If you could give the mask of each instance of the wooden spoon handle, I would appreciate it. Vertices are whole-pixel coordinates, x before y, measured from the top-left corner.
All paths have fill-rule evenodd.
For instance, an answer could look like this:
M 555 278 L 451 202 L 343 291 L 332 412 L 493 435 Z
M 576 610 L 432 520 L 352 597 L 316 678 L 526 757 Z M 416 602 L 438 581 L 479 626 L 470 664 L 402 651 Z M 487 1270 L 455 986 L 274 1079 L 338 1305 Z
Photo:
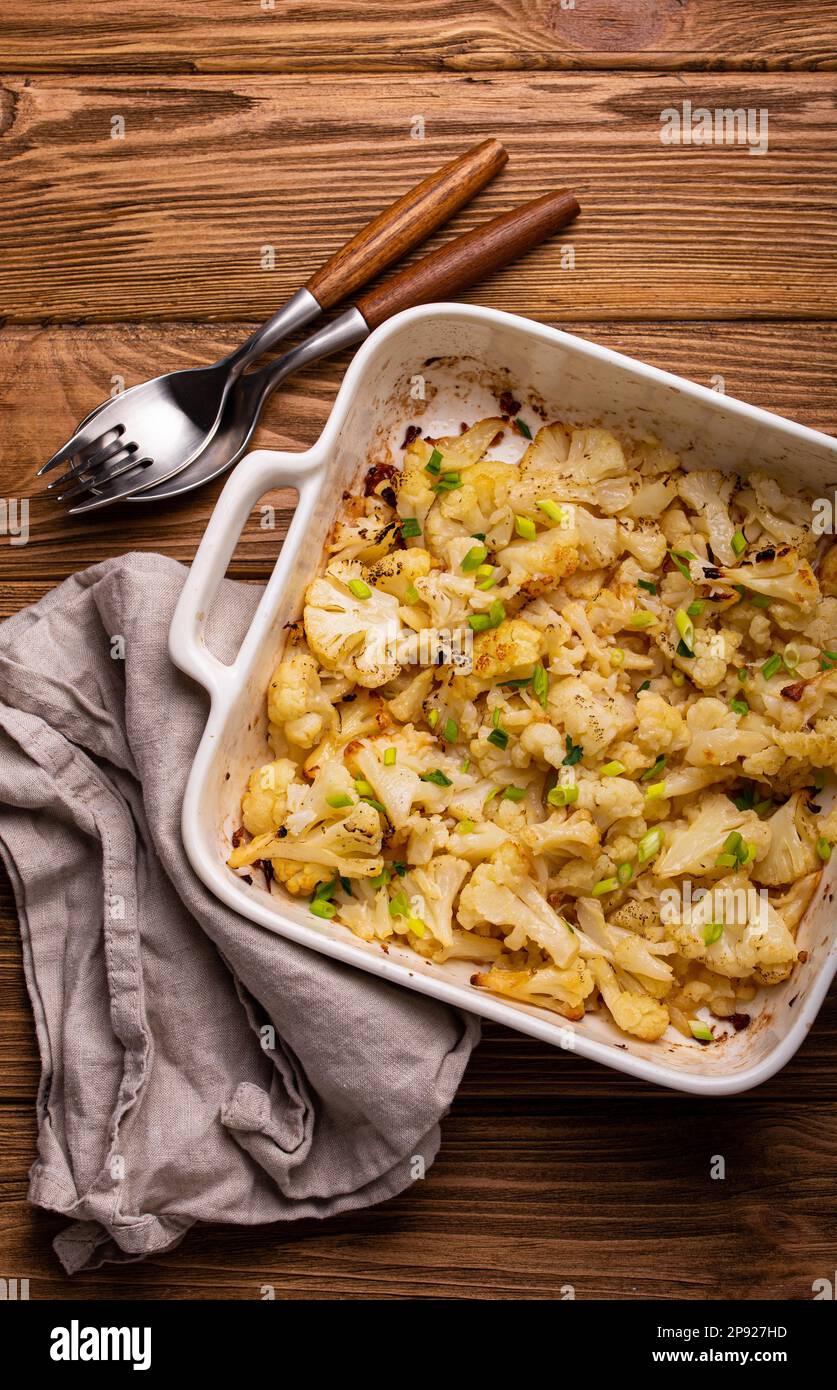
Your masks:
M 402 309 L 435 300 L 444 300 L 464 290 L 526 252 L 572 220 L 580 210 L 574 195 L 567 190 L 558 190 L 516 208 L 453 240 L 357 299 L 356 305 L 371 330 Z
M 463 206 L 503 168 L 509 156 L 500 141 L 488 139 L 444 166 L 408 192 L 377 217 L 334 254 L 308 281 L 305 286 L 324 310 L 351 293 L 423 241 Z

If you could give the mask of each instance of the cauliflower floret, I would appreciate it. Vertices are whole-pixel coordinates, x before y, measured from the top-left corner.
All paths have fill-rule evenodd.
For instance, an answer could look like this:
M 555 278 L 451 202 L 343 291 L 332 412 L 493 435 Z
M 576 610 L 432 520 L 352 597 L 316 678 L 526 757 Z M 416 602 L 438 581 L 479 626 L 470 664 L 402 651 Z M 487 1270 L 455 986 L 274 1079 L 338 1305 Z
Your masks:
M 409 766 L 404 757 L 398 760 L 399 736 L 395 734 L 386 746 L 394 748 L 396 753 L 396 764 L 386 766 L 383 761 L 384 747 L 370 744 L 364 741 L 359 747 L 353 750 L 352 757 L 363 778 L 372 786 L 375 797 L 385 808 L 390 823 L 396 827 L 400 826 L 410 814 L 413 802 L 419 795 L 422 789 L 419 773 Z
M 720 700 L 708 696 L 697 700 L 688 710 L 686 720 L 690 738 L 685 756 L 688 763 L 697 767 L 723 766 L 758 753 L 767 746 L 768 740 L 761 731 L 742 728 L 739 716 Z
M 731 800 L 722 794 L 710 793 L 700 804 L 700 809 L 691 821 L 674 831 L 653 865 L 654 875 L 659 878 L 668 878 L 687 873 L 703 874 L 713 868 L 727 838 L 733 831 L 738 831 L 746 842 L 754 846 L 757 859 L 767 855 L 771 839 L 769 823 L 760 821 L 753 811 L 739 811 Z
M 674 911 L 667 915 L 666 929 L 686 959 L 700 961 L 716 973 L 729 978 L 747 977 L 756 969 L 782 970 L 777 979 L 788 976 L 798 957 L 793 937 L 781 915 L 773 907 L 764 893 L 760 894 L 752 888 L 745 874 L 739 873 L 720 880 L 700 901 L 691 903 L 688 912 Z M 713 940 L 719 926 L 724 927 L 717 940 Z M 715 924 L 716 931 L 709 930 Z
M 430 693 L 435 677 L 434 668 L 425 668 L 417 673 L 409 682 L 388 704 L 388 708 L 394 718 L 402 723 L 412 723 L 420 717 L 424 703 Z
M 578 960 L 570 967 L 562 969 L 555 966 L 546 966 L 536 970 L 510 970 L 497 965 L 487 972 L 475 974 L 471 980 L 472 984 L 495 993 L 548 1009 L 572 1020 L 578 1020 L 584 1016 L 584 1000 L 593 992 L 594 982 L 591 973 L 582 961 Z
M 573 743 L 582 745 L 586 754 L 594 756 L 601 753 L 617 739 L 625 737 L 634 726 L 635 714 L 633 700 L 615 687 L 616 677 L 611 677 L 608 683 L 597 682 L 590 672 L 567 678 L 553 683 L 549 695 L 549 716 L 572 737 Z M 593 688 L 598 683 L 600 688 Z
M 556 528 L 538 533 L 534 540 L 516 540 L 496 552 L 496 561 L 508 571 L 508 583 L 511 588 L 531 598 L 547 592 L 576 570 L 578 562 L 578 550 L 572 542 L 572 535 L 561 528 Z
M 369 583 L 382 592 L 394 595 L 402 605 L 407 603 L 407 591 L 419 579 L 426 577 L 438 563 L 428 551 L 419 547 L 413 547 L 403 550 L 399 549 L 387 555 L 370 569 L 368 577 Z
M 584 779 L 579 784 L 578 807 L 591 812 L 597 824 L 603 831 L 616 821 L 643 815 L 645 801 L 641 786 L 622 776 L 609 776 L 605 778 Z
M 703 576 L 703 582 L 711 584 L 718 581 L 742 585 L 750 591 L 795 605 L 807 613 L 813 613 L 820 596 L 819 585 L 808 561 L 800 557 L 795 549 L 786 546 L 776 550 L 767 548 L 759 552 L 765 559 L 746 559 L 733 568 L 718 568 Z
M 510 487 L 519 475 L 515 465 L 495 460 L 485 460 L 473 465 L 463 476 L 461 487 L 441 494 L 428 519 L 426 530 L 427 542 L 434 553 L 442 554 L 448 542 L 455 536 L 472 536 L 476 533 L 485 534 L 487 546 L 491 549 L 507 544 L 512 533 L 513 515 L 508 500 Z
M 590 961 L 590 969 L 604 1001 L 616 1024 L 622 1031 L 647 1041 L 655 1041 L 663 1035 L 669 1023 L 668 1010 L 651 996 L 623 989 L 612 966 L 600 956 Z
M 400 839 L 406 831 L 408 836 L 405 854 L 406 862 L 412 865 L 425 865 L 430 863 L 434 855 L 448 845 L 449 831 L 440 816 L 417 812 L 398 826 Z
M 365 564 L 370 564 L 380 560 L 398 541 L 400 527 L 389 506 L 378 497 L 370 497 L 363 499 L 357 499 L 354 505 L 363 509 L 359 514 L 346 520 L 339 520 L 335 527 L 332 544 L 328 547 L 330 555 L 335 559 L 348 560 L 358 560 Z
M 801 760 L 813 767 L 822 768 L 837 768 L 837 717 L 830 716 L 817 721 L 811 730 L 787 731 L 776 730 L 773 735 L 774 742 L 786 756 Z
M 531 880 L 527 863 L 523 856 L 509 844 L 501 849 L 492 862 L 479 865 L 461 892 L 457 916 L 461 925 L 467 929 L 486 922 L 509 929 L 506 938 L 506 948 L 511 951 L 521 949 L 527 940 L 537 945 L 561 968 L 565 968 L 578 955 L 578 946 L 568 923 L 552 909 Z
M 503 620 L 496 628 L 480 632 L 474 637 L 472 657 L 472 675 L 456 678 L 457 692 L 467 698 L 472 698 L 495 683 L 499 675 L 510 681 L 530 674 L 540 657 L 543 645 L 543 635 L 537 628 L 519 617 Z
M 825 595 L 833 597 L 837 595 L 837 542 L 833 542 L 824 556 L 819 568 L 818 577 L 821 590 Z
M 520 835 L 528 848 L 536 855 L 546 854 L 555 857 L 568 857 L 590 859 L 597 851 L 600 838 L 599 830 L 586 811 L 579 810 L 567 817 L 555 812 L 546 820 L 538 824 L 527 826 Z
M 312 655 L 303 648 L 295 646 L 288 650 L 274 672 L 269 685 L 267 701 L 268 719 L 271 725 L 282 729 L 288 742 L 299 747 L 310 748 L 322 740 L 326 733 L 337 727 L 337 717 L 330 700 L 324 693 L 317 664 Z
M 679 710 L 669 704 L 661 695 L 649 690 L 637 695 L 637 727 L 633 739 L 644 753 L 653 758 L 661 753 L 666 754 L 684 749 L 689 741 L 685 723 Z
M 356 798 L 353 780 L 342 762 L 329 761 L 318 771 L 313 783 L 307 786 L 296 784 L 288 788 L 287 801 L 288 811 L 284 820 L 285 829 L 292 835 L 298 835 L 316 823 L 339 816 Z M 338 799 L 343 801 L 342 809 L 329 804 L 330 799 Z
M 365 941 L 388 940 L 394 933 L 393 919 L 389 911 L 389 895 L 385 886 L 376 886 L 364 879 L 358 879 L 353 882 L 351 896 L 342 894 L 338 906 L 338 919 L 358 936 Z
M 363 578 L 360 566 L 338 561 L 310 585 L 307 592 L 303 618 L 307 640 L 312 652 L 326 669 L 339 671 L 363 687 L 372 688 L 386 684 L 400 669 L 396 659 L 397 639 L 400 633 L 398 601 L 394 596 L 370 587 Z M 357 597 L 348 586 L 352 582 L 360 582 L 368 592 L 367 596 Z
M 242 798 L 242 822 L 246 830 L 253 836 L 259 836 L 267 832 L 274 833 L 283 822 L 287 808 L 287 790 L 297 773 L 296 765 L 289 759 L 280 758 L 253 771 L 248 781 L 247 789 Z
M 801 791 L 796 793 L 766 821 L 771 832 L 770 851 L 753 867 L 752 878 L 763 884 L 772 886 L 790 884 L 795 880 L 821 867 L 816 850 L 818 832 L 816 819 L 806 811 L 804 804 L 807 792 Z
M 749 489 L 738 496 L 739 504 L 748 506 L 748 516 L 757 522 L 768 537 L 779 544 L 787 544 L 798 548 L 811 539 L 811 516 L 809 504 L 800 498 L 788 495 L 771 476 L 752 471 L 748 475 Z
M 435 960 L 445 960 L 447 952 L 453 944 L 453 932 L 452 917 L 454 900 L 470 868 L 468 862 L 448 854 L 435 857 L 426 867 L 414 867 L 404 876 L 400 884 L 410 904 L 412 914 L 429 930 L 441 949 L 432 953 Z
M 432 491 L 433 476 L 426 467 L 434 448 L 433 443 L 418 436 L 408 447 L 405 453 L 402 469 L 393 479 L 393 487 L 396 494 L 398 515 L 402 518 L 415 517 L 423 532 L 427 517 L 436 499 L 436 494 Z
M 288 835 L 284 837 L 259 836 L 247 845 L 233 851 L 228 862 L 232 869 L 261 858 L 321 866 L 320 880 L 323 866 L 347 877 L 374 877 L 383 870 L 383 860 L 380 854 L 382 835 L 379 813 L 367 802 L 357 802 L 342 818 L 311 830 L 299 837 Z
M 724 565 L 733 565 L 736 561 L 736 555 L 731 542 L 737 528 L 730 515 L 728 508 L 734 485 L 734 479 L 714 470 L 702 470 L 685 473 L 678 481 L 676 490 L 693 512 L 699 513 L 700 519 L 698 526 L 709 542 L 716 560 Z
M 449 833 L 447 844 L 449 851 L 457 857 L 466 859 L 473 866 L 491 857 L 509 838 L 508 832 L 491 820 L 484 820 L 474 825 L 472 829 L 460 830 L 459 827 Z

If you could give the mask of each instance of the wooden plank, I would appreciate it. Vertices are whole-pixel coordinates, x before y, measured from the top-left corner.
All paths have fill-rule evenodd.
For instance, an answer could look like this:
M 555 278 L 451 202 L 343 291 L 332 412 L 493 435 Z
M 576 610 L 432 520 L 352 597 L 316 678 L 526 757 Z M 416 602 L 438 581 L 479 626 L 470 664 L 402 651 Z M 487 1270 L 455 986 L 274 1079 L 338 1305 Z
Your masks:
M 11 191 L 0 207 L 0 302 L 9 321 L 155 319 L 262 320 L 359 226 L 430 170 L 486 135 L 501 135 L 511 153 L 509 167 L 451 227 L 460 231 L 564 182 L 575 188 L 584 212 L 574 227 L 471 292 L 469 297 L 544 320 L 609 319 L 823 318 L 837 313 L 837 281 L 833 275 L 833 208 L 837 186 L 835 78 L 827 74 L 706 75 L 689 84 L 674 75 L 533 74 L 491 76 L 206 78 L 7 79 L 4 86 L 6 174 Z M 770 149 L 755 159 L 744 146 L 662 145 L 661 112 L 686 100 L 714 109 L 751 107 L 769 112 Z M 425 140 L 410 138 L 416 115 L 425 120 Z M 124 120 L 124 139 L 111 139 L 115 117 Z
M 195 6 L 194 0 L 171 0 L 164 10 L 153 0 L 137 0 L 119 11 L 107 0 L 54 0 L 35 9 L 24 0 L 7 0 L 2 11 L 0 50 L 5 71 L 144 72 L 270 71 L 277 72 L 548 69 L 553 68 L 820 68 L 835 64 L 835 6 L 832 0 L 795 3 L 791 13 L 781 0 L 734 0 L 720 7 L 711 0 L 580 0 L 569 5 L 540 0 L 430 0 L 417 8 L 410 0 L 345 0 L 337 7 L 329 0 L 213 0 L 212 6 Z
M 832 1168 L 837 1132 L 837 1108 L 751 1099 L 743 1103 L 674 1100 L 662 1125 L 658 1111 L 632 1101 L 538 1102 L 525 1097 L 520 1107 L 476 1107 L 459 1099 L 444 1124 L 442 1151 L 426 1177 L 396 1199 L 374 1209 L 335 1218 L 244 1230 L 218 1226 L 191 1230 L 178 1250 L 145 1263 L 108 1267 L 66 1279 L 48 1243 L 65 1219 L 26 1207 L 25 1177 L 34 1137 L 30 1111 L 24 1107 L 3 1107 L 0 1146 L 6 1180 L 0 1200 L 0 1232 L 6 1269 L 30 1280 L 30 1297 L 259 1299 L 270 1286 L 278 1299 L 377 1298 L 561 1299 L 572 1289 L 577 1299 L 812 1298 L 812 1284 L 833 1265 L 834 1196 L 821 1177 Z M 709 1177 L 715 1155 L 725 1160 L 724 1180 Z

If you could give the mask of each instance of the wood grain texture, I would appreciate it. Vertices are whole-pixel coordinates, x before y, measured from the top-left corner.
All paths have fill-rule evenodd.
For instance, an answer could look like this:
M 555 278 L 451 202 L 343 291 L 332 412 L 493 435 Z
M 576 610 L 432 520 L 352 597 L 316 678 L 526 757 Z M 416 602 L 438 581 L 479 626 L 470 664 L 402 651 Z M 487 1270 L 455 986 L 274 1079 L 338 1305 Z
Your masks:
M 4 71 L 149 72 L 407 72 L 442 69 L 464 71 L 595 67 L 605 69 L 826 68 L 837 64 L 834 0 L 738 0 L 577 0 L 571 5 L 555 0 L 427 0 L 418 7 L 410 0 L 271 0 L 213 0 L 209 6 L 190 0 L 171 0 L 164 8 L 155 0 L 133 0 L 129 6 L 114 6 L 110 0 L 57 0 L 34 6 L 27 0 L 7 0 L 0 12 L 0 52 Z
M 0 497 L 31 498 L 29 543 L 18 547 L 0 534 L 0 612 L 5 617 L 77 569 L 131 549 L 161 551 L 187 564 L 192 558 L 224 479 L 168 504 L 137 507 L 127 503 L 106 512 L 71 518 L 47 496 L 33 472 L 72 432 L 79 420 L 110 391 L 116 373 L 127 387 L 155 373 L 215 359 L 246 337 L 252 324 L 229 325 L 100 325 L 38 329 L 15 325 L 0 330 Z M 596 323 L 579 319 L 567 325 L 579 334 L 705 384 L 722 377 L 726 392 L 828 432 L 837 428 L 837 324 L 822 321 L 803 324 L 638 324 Z M 322 431 L 346 363 L 337 359 L 306 371 L 284 385 L 268 403 L 253 445 L 299 451 L 311 445 Z M 266 580 L 292 515 L 293 494 L 285 489 L 264 499 L 275 508 L 275 526 L 265 530 L 263 514 L 254 511 L 228 571 L 236 578 Z
M 518 262 L 531 250 L 541 245 L 574 220 L 580 209 L 573 194 L 563 188 L 517 206 L 449 241 L 357 298 L 357 307 L 372 330 L 402 310 L 418 305 L 453 299 L 513 261 Z
M 837 309 L 834 205 L 837 192 L 837 79 L 828 74 L 678 77 L 539 73 L 418 78 L 297 77 L 214 79 L 6 79 L 2 90 L 4 171 L 11 190 L 0 205 L 0 307 L 8 320 L 264 320 L 322 261 L 402 190 L 473 141 L 498 134 L 511 152 L 508 168 L 449 227 L 453 235 L 557 186 L 572 187 L 585 211 L 570 230 L 466 296 L 548 321 L 620 318 L 636 320 L 830 317 Z M 751 107 L 769 112 L 770 151 L 753 158 L 743 146 L 667 146 L 660 142 L 660 112 L 685 100 L 715 108 Z M 425 118 L 425 140 L 409 137 L 414 114 Z M 124 139 L 111 139 L 113 118 L 124 119 Z
M 322 308 L 329 308 L 426 240 L 434 230 L 444 225 L 452 215 L 470 201 L 507 163 L 508 154 L 498 140 L 488 139 L 449 162 L 404 194 L 357 233 L 326 262 L 305 284 Z

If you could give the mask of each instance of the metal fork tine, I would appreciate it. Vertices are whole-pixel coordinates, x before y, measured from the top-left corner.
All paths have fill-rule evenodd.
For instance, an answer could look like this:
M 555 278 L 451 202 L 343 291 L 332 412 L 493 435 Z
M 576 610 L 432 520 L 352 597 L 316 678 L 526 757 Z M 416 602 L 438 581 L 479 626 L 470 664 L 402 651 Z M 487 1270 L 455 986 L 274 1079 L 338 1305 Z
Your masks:
M 87 472 L 95 471 L 120 454 L 126 451 L 133 453 L 138 452 L 138 446 L 134 443 L 125 446 L 120 437 L 108 444 L 83 456 L 73 467 L 56 479 L 47 484 L 47 491 L 55 489 Z M 96 480 L 91 478 L 91 482 Z
M 77 455 L 85 453 L 95 446 L 100 439 L 104 437 L 104 433 L 110 433 L 110 430 L 103 432 L 92 433 L 90 429 L 79 429 L 65 445 L 59 450 L 37 471 L 36 476 L 41 476 Z
M 95 495 L 99 489 L 105 488 L 109 483 L 133 469 L 143 467 L 150 463 L 151 459 L 141 459 L 135 454 L 106 473 L 91 480 L 83 479 L 65 492 L 58 495 L 58 501 L 69 501 L 88 491 Z

